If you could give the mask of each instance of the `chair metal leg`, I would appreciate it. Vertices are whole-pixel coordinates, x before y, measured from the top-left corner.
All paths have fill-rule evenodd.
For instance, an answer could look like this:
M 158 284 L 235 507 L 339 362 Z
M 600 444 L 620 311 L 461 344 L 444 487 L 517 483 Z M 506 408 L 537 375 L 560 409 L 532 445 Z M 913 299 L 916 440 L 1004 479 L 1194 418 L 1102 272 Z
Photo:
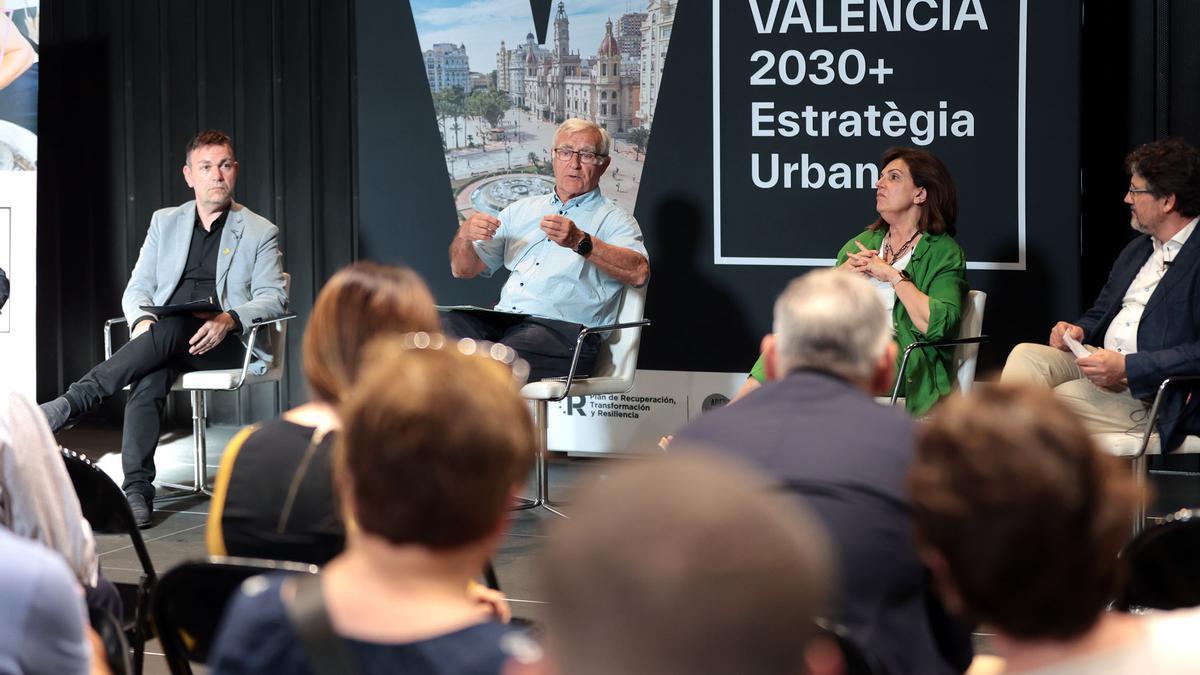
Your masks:
M 1142 455 L 1134 458 L 1132 464 L 1133 476 L 1136 488 L 1136 498 L 1133 517 L 1133 537 L 1137 536 L 1144 530 L 1146 522 L 1147 496 L 1146 492 L 1147 476 L 1147 456 L 1143 453 Z
M 518 504 L 511 510 L 523 510 L 541 508 L 566 519 L 568 516 L 552 506 L 548 498 L 548 472 L 547 467 L 548 445 L 548 400 L 536 400 L 535 405 L 535 423 L 538 434 L 538 445 L 534 463 L 535 475 L 535 494 L 533 499 L 523 498 L 517 498 Z

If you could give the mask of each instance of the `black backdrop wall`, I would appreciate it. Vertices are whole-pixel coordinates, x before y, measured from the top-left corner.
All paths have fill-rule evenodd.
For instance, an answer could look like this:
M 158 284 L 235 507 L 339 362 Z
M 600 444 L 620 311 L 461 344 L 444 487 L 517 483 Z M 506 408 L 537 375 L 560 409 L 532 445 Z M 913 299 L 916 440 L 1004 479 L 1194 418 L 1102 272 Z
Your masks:
M 285 268 L 292 276 L 291 306 L 300 316 L 289 335 L 287 397 L 296 402 L 306 397 L 298 357 L 301 330 L 317 289 L 338 268 L 355 258 L 353 3 L 348 0 L 44 0 L 42 21 L 41 160 L 39 180 L 39 399 L 53 396 L 103 357 L 100 329 L 105 318 L 120 314 L 119 299 L 155 209 L 193 198 L 180 173 L 185 142 L 200 129 L 219 128 L 233 135 L 241 168 L 235 198 L 280 226 Z M 267 415 L 275 403 L 269 387 L 248 395 L 255 415 Z M 214 417 L 229 416 L 230 397 L 214 398 Z
M 439 201 L 445 180 L 404 180 L 407 158 L 439 152 L 418 52 L 398 60 L 360 63 L 363 79 L 403 96 L 401 108 L 377 109 L 356 90 L 356 59 L 388 40 L 415 39 L 406 2 L 392 0 L 43 0 L 41 134 L 39 186 L 39 397 L 51 396 L 101 358 L 100 327 L 104 318 L 119 314 L 119 298 L 154 209 L 189 198 L 179 174 L 184 141 L 200 128 L 221 127 L 235 136 L 241 166 L 237 198 L 281 226 L 286 268 L 293 274 L 292 305 L 301 315 L 290 338 L 290 355 L 299 357 L 299 334 L 316 290 L 333 271 L 360 254 L 445 272 L 445 246 L 452 232 L 452 204 Z M 1043 245 L 1041 266 L 1048 270 L 1063 260 L 1081 261 L 1079 270 L 1046 297 L 1045 279 L 1010 287 L 1003 273 L 972 272 L 971 283 L 993 292 L 986 328 L 999 339 L 983 351 L 985 361 L 998 364 L 1016 339 L 1043 339 L 1050 320 L 1071 317 L 1096 294 L 1119 247 L 1129 240 L 1121 158 L 1134 145 L 1164 135 L 1181 135 L 1200 145 L 1200 50 L 1187 38 L 1200 32 L 1200 4 L 1183 0 L 1089 0 L 1082 3 L 1079 61 L 1080 98 L 1077 131 L 1067 110 L 1063 128 L 1046 130 L 1080 139 L 1080 213 L 1055 215 L 1079 222 L 1078 235 Z M 661 320 L 647 336 L 643 366 L 696 369 L 691 352 L 674 347 L 690 336 L 664 319 L 671 284 L 703 297 L 725 351 L 752 351 L 769 318 L 763 299 L 776 291 L 791 271 L 753 271 L 745 278 L 715 278 L 697 272 L 696 260 L 712 259 L 696 237 L 705 216 L 703 196 L 682 176 L 650 166 L 643 190 L 661 195 L 658 207 L 640 209 L 657 267 L 649 311 Z M 689 99 L 707 68 L 685 68 L 680 59 L 704 55 L 705 12 L 681 11 L 668 69 L 662 114 L 707 116 Z M 427 125 L 430 148 L 382 144 L 356 148 L 360 127 L 377 131 Z M 447 275 L 429 280 L 445 301 L 469 300 L 496 291 L 488 282 L 452 282 Z M 387 193 L 365 187 L 359 227 L 358 166 L 390 176 Z M 290 360 L 287 389 L 291 404 L 305 398 L 297 357 Z M 690 143 L 687 124 L 656 136 L 655 144 Z M 429 231 L 428 237 L 401 237 L 401 219 Z M 255 403 L 255 415 L 272 404 L 264 390 Z M 1030 101 L 1030 106 L 1056 106 L 1053 98 Z M 388 31 L 398 24 L 411 38 Z

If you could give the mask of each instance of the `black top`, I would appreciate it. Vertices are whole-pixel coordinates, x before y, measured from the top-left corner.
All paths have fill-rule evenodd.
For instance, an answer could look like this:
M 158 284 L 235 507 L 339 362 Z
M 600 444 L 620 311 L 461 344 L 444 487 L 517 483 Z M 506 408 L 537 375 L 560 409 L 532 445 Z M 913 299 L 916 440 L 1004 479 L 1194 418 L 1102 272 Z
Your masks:
M 209 542 L 222 541 L 227 555 L 294 561 L 323 565 L 344 549 L 344 532 L 332 488 L 332 455 L 334 432 L 315 439 L 313 428 L 277 418 L 265 422 L 246 434 L 239 434 L 226 448 L 222 463 L 232 462 L 226 483 L 221 482 L 227 470 L 223 465 L 211 509 L 220 519 L 210 520 Z M 210 545 L 210 552 L 219 553 L 219 548 Z M 289 503 L 289 495 L 294 485 L 295 492 Z
M 274 675 L 308 675 L 312 672 L 302 645 L 289 624 L 280 589 L 286 574 L 276 573 L 256 578 L 244 583 L 227 612 L 208 662 L 212 674 L 270 673 Z M 358 671 L 363 675 L 402 673 L 406 675 L 497 675 L 510 655 L 537 649 L 521 631 L 499 623 L 487 622 L 466 627 L 434 638 L 407 643 L 383 644 L 346 639 L 347 651 L 358 663 Z
M 197 212 L 194 223 L 190 245 L 183 272 L 179 282 L 167 304 L 180 304 L 196 300 L 215 299 L 216 269 L 223 229 L 228 217 L 228 211 L 224 211 L 206 231 Z

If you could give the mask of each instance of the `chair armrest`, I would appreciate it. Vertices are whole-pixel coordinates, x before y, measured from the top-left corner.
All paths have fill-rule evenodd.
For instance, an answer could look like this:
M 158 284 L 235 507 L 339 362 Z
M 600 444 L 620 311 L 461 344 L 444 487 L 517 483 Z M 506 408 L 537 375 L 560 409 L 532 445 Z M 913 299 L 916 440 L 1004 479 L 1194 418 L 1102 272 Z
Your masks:
M 891 396 L 889 405 L 894 405 L 898 397 L 898 392 L 911 352 L 916 349 L 923 348 L 937 348 L 967 344 L 983 343 L 989 341 L 989 336 L 985 335 L 975 337 L 948 339 L 936 341 L 920 341 L 911 343 L 905 350 L 899 367 Z
M 243 385 L 248 373 L 248 369 L 253 357 L 253 351 L 258 332 L 261 328 L 281 323 L 296 318 L 297 314 L 289 314 L 271 320 L 259 321 L 253 324 L 248 338 L 242 367 L 237 384 L 232 388 L 237 389 Z
M 127 320 L 122 316 L 111 318 L 105 321 L 103 329 L 103 334 L 105 357 L 105 361 L 112 356 L 112 326 L 120 324 L 126 324 Z
M 564 396 L 549 400 L 562 400 L 570 390 L 572 384 L 576 378 L 575 376 L 583 342 L 589 334 L 602 333 L 634 328 L 642 328 L 650 325 L 652 321 L 644 318 L 638 321 L 589 327 L 585 327 L 580 330 L 568 374 L 565 378 Z
M 1131 456 L 1135 459 L 1144 456 L 1155 428 L 1161 402 L 1168 389 L 1175 385 L 1200 381 L 1200 375 L 1176 375 L 1165 378 L 1160 384 L 1146 421 L 1146 427 L 1143 433 L 1142 442 L 1137 453 Z M 1165 445 L 1166 439 L 1160 439 L 1160 447 Z M 1165 446 L 1162 451 L 1165 452 Z

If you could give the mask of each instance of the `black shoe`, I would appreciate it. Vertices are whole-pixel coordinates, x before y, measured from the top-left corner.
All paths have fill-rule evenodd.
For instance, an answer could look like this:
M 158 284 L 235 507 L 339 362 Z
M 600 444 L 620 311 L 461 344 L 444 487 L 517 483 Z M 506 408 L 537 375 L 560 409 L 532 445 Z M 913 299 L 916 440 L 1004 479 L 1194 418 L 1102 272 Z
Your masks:
M 140 528 L 146 528 L 152 525 L 152 508 L 146 497 L 139 493 L 130 493 L 126 495 L 136 525 Z

